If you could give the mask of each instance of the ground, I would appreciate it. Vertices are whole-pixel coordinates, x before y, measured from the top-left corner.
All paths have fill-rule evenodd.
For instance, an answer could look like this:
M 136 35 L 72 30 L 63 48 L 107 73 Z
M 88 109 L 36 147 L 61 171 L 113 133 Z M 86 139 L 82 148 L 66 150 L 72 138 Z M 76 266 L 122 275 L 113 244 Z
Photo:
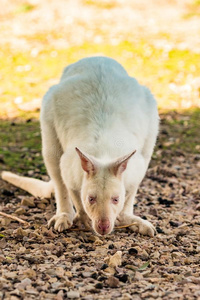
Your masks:
M 199 75 L 200 61 L 199 57 L 200 49 L 199 37 L 200 11 L 200 1 L 148 1 L 94 1 L 45 1 L 32 0 L 25 2 L 11 0 L 5 6 L 5 1 L 1 0 L 0 45 L 1 80 L 0 93 L 1 116 L 0 129 L 0 170 L 9 170 L 28 176 L 48 180 L 41 153 L 41 143 L 38 117 L 41 98 L 49 86 L 56 83 L 65 65 L 85 56 L 100 54 L 110 56 L 118 60 L 127 69 L 131 76 L 136 76 L 140 82 L 149 86 L 157 99 L 161 118 L 161 126 L 158 140 L 148 172 L 139 189 L 135 209 L 135 214 L 151 221 L 157 229 L 157 235 L 152 238 L 133 233 L 127 229 L 117 229 L 110 235 L 103 238 L 97 236 L 92 232 L 70 230 L 60 233 L 47 228 L 47 222 L 55 210 L 54 199 L 48 200 L 35 199 L 23 191 L 0 180 L 0 211 L 15 216 L 27 222 L 26 224 L 0 216 L 0 299 L 22 299 L 165 299 L 200 299 L 200 191 L 199 187 L 200 175 L 200 141 L 199 134 L 200 114 L 199 103 L 200 79 Z M 114 265 L 112 259 L 119 256 Z

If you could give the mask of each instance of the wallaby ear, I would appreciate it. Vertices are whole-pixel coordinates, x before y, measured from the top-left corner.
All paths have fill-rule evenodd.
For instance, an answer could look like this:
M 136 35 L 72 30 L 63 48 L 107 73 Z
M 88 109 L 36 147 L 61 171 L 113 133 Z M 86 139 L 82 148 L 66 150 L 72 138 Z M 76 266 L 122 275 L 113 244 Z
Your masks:
M 117 159 L 117 161 L 116 161 L 112 164 L 111 169 L 113 172 L 115 176 L 119 176 L 126 170 L 129 159 L 135 154 L 136 150 L 131 153 L 121 158 Z
M 88 157 L 84 154 L 76 147 L 77 148 L 75 148 L 81 160 L 81 164 L 84 171 L 88 173 L 90 175 L 95 175 L 97 170 L 97 166 L 91 157 L 90 158 Z

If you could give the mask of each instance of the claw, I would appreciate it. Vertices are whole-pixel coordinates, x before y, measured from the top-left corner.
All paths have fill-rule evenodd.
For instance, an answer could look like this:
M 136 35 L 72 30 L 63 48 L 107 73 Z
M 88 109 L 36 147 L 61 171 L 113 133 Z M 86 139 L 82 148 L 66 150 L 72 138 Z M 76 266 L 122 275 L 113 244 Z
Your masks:
M 145 235 L 152 237 L 156 234 L 156 230 L 154 226 L 148 221 L 141 218 L 137 216 L 132 215 L 128 215 L 124 213 L 122 213 L 117 220 L 117 222 L 116 223 L 121 225 L 135 223 L 134 225 L 130 226 L 130 229 L 135 232 L 139 232 L 140 234 Z
M 72 219 L 69 214 L 65 213 L 60 213 L 55 215 L 50 219 L 48 223 L 48 227 L 50 227 L 54 225 L 54 229 L 58 231 L 59 232 L 61 232 L 71 227 L 72 225 Z
M 156 231 L 154 227 L 149 221 L 141 219 L 136 226 L 131 226 L 130 228 L 134 231 L 138 232 L 143 235 L 146 235 L 152 237 L 155 235 Z
M 86 229 L 91 229 L 91 221 L 87 215 L 86 214 L 86 213 L 79 214 L 77 213 L 74 219 L 73 224 L 81 228 L 83 225 L 85 228 Z

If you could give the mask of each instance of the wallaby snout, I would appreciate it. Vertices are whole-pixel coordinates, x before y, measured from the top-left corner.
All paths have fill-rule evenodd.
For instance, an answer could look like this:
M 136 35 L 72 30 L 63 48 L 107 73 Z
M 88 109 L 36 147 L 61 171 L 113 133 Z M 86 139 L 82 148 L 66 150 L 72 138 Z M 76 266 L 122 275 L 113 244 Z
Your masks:
M 98 220 L 96 229 L 99 234 L 104 235 L 108 234 L 110 231 L 111 227 L 110 220 L 107 218 L 103 218 L 105 219 L 100 219 Z

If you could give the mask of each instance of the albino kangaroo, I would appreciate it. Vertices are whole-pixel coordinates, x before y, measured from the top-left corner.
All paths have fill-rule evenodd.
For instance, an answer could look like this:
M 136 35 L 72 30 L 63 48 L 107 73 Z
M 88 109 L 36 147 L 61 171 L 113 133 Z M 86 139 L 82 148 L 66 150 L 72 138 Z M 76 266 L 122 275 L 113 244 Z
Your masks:
M 51 193 L 55 193 L 57 208 L 56 214 L 52 217 L 48 224 L 50 226 L 54 224 L 54 228 L 60 232 L 71 227 L 74 221 L 81 223 L 88 227 L 92 222 L 92 227 L 97 234 L 103 235 L 111 233 L 115 224 L 120 225 L 135 223 L 131 229 L 145 235 L 153 236 L 155 232 L 153 225 L 149 222 L 133 214 L 133 206 L 138 187 L 142 180 L 147 170 L 157 137 L 159 120 L 156 102 L 148 89 L 129 76 L 122 66 L 112 59 L 104 57 L 94 57 L 83 59 L 67 67 L 64 72 L 59 83 L 51 88 L 44 97 L 41 113 L 42 150 L 46 167 L 51 179 L 49 183 L 38 180 L 19 176 L 9 172 L 2 172 L 2 178 L 38 197 L 50 197 Z

